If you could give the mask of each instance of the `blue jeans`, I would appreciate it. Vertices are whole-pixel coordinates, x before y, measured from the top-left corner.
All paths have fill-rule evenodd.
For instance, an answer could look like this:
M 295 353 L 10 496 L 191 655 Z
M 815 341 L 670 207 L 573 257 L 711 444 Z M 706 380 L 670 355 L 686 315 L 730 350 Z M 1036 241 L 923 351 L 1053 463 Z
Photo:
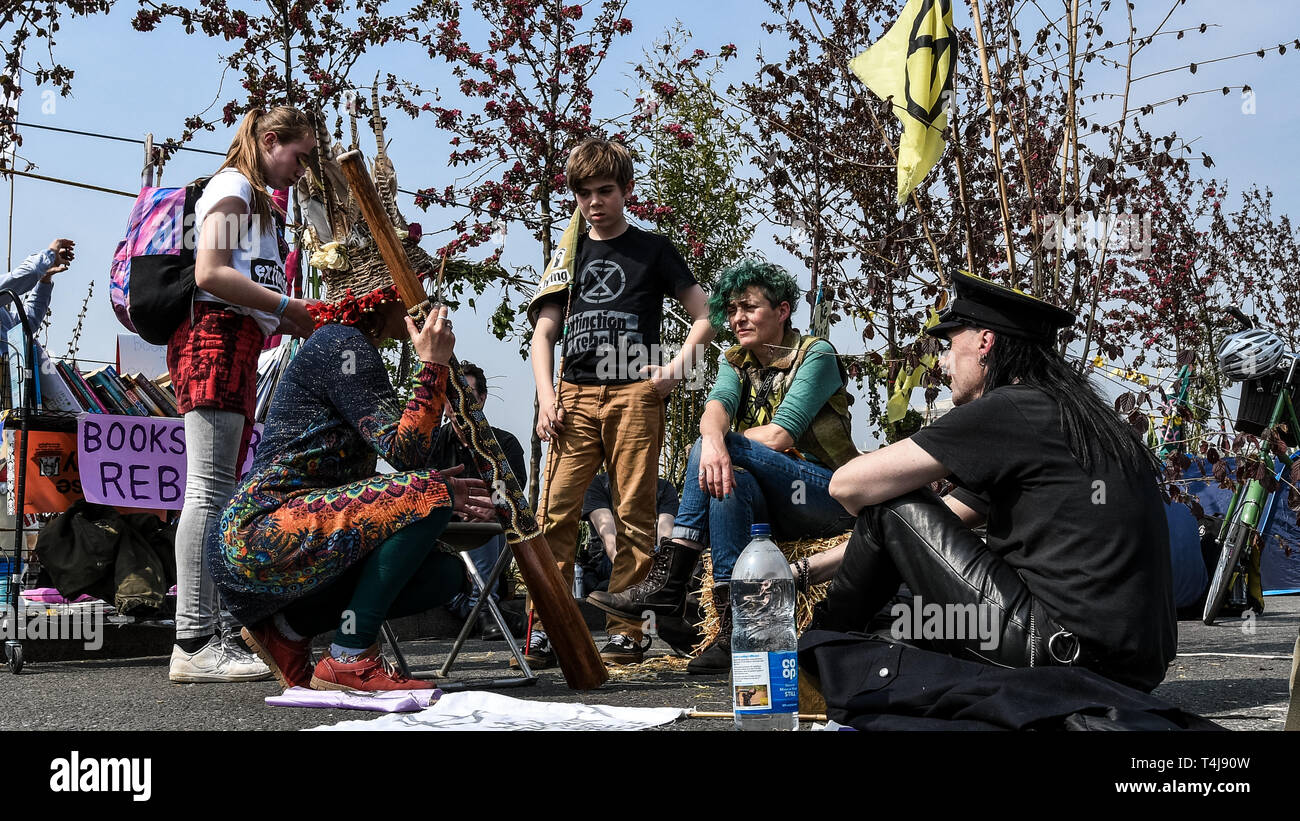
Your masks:
M 714 584 L 722 584 L 728 581 L 737 558 L 749 541 L 750 527 L 754 522 L 771 524 L 774 538 L 784 541 L 828 537 L 852 530 L 855 520 L 828 492 L 832 469 L 786 455 L 734 432 L 728 432 L 724 439 L 735 473 L 735 490 L 724 499 L 714 499 L 698 485 L 702 440 L 697 438 L 688 457 L 683 492 L 671 537 L 706 543 L 711 549 Z

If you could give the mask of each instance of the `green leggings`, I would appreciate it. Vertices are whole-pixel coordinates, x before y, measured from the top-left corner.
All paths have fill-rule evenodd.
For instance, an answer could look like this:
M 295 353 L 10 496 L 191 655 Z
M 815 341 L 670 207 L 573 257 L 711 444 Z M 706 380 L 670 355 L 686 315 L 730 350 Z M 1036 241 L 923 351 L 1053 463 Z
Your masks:
M 350 568 L 333 583 L 318 592 L 295 601 L 284 610 L 285 619 L 294 632 L 311 638 L 336 625 L 335 643 L 347 647 L 368 647 L 376 643 L 381 626 L 386 619 L 421 613 L 448 601 L 462 588 L 465 576 L 462 563 L 454 556 L 435 549 L 435 541 L 450 520 L 451 510 L 439 510 L 393 534 L 363 560 Z

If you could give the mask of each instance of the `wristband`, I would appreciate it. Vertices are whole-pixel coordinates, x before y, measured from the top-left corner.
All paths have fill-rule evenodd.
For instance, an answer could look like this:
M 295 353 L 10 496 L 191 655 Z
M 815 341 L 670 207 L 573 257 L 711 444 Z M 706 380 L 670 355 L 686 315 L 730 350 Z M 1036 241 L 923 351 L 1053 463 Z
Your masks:
M 287 295 L 282 295 L 278 306 L 274 312 L 275 316 L 282 317 L 290 302 L 290 297 Z

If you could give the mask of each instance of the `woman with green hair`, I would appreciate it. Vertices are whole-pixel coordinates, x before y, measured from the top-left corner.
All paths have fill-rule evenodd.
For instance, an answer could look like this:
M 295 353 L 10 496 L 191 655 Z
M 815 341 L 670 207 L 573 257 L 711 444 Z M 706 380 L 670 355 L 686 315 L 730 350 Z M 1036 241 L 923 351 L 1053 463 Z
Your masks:
M 606 612 L 639 619 L 647 609 L 661 615 L 680 615 L 684 606 L 687 584 L 699 554 L 706 545 L 711 549 L 715 604 L 723 623 L 714 642 L 687 666 L 691 673 L 729 673 L 731 632 L 729 580 L 736 559 L 749 541 L 750 524 L 768 522 L 779 540 L 821 538 L 850 530 L 854 519 L 828 494 L 832 472 L 859 455 L 851 437 L 846 375 L 829 341 L 800 333 L 790 321 L 801 292 L 793 277 L 777 265 L 748 259 L 724 271 L 709 302 L 711 321 L 716 328 L 728 323 L 739 344 L 724 352 L 724 363 L 701 416 L 700 435 L 689 454 L 681 502 L 671 536 L 661 542 L 646 580 L 618 594 L 595 592 L 587 600 Z M 805 568 L 799 582 L 809 580 Z

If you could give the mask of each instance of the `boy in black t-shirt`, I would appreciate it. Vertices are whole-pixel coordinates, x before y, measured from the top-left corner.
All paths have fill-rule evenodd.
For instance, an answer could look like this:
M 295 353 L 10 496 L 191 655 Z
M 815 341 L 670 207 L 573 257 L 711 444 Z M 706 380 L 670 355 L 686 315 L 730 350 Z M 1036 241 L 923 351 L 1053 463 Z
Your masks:
M 698 358 L 697 351 L 713 337 L 705 295 L 675 247 L 666 238 L 628 225 L 623 204 L 633 189 L 631 156 L 623 146 L 593 137 L 573 148 L 566 169 L 566 180 L 591 231 L 578 244 L 573 286 L 541 304 L 531 350 L 539 407 L 537 434 L 550 445 L 544 476 L 545 488 L 540 508 L 543 530 L 564 578 L 572 582 L 579 522 L 585 490 L 603 462 L 607 467 L 619 526 L 610 592 L 619 592 L 641 580 L 648 571 L 655 542 L 655 505 L 660 451 L 664 433 L 664 399 Z M 646 648 L 640 622 L 609 615 L 606 626 L 611 638 L 600 654 L 608 664 L 640 662 Z M 659 345 L 664 297 L 676 297 L 694 321 L 682 352 L 662 366 Z M 547 667 L 555 661 L 544 632 L 535 628 L 526 656 L 532 666 Z M 563 365 L 559 385 L 553 388 L 554 348 L 564 329 Z

